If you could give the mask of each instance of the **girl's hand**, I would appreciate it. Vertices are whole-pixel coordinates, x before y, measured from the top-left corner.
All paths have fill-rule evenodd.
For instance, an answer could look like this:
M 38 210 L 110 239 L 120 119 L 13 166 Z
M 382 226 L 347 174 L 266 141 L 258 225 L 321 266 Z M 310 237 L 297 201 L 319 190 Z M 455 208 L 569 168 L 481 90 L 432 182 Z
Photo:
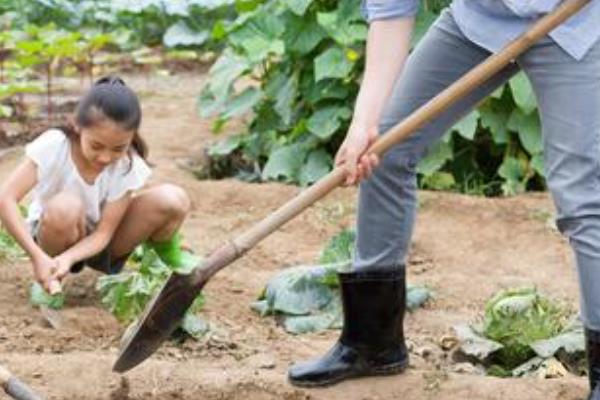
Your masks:
M 39 256 L 32 261 L 34 274 L 36 281 L 48 292 L 50 292 L 50 283 L 52 279 L 51 276 L 54 270 L 57 268 L 56 260 L 45 254 Z
M 353 185 L 370 175 L 379 162 L 378 156 L 374 154 L 364 154 L 367 149 L 378 138 L 378 132 L 376 127 L 368 128 L 352 124 L 343 143 L 339 149 L 335 159 L 335 166 L 344 168 L 346 173 L 346 178 L 344 185 Z
M 54 258 L 56 265 L 54 271 L 51 276 L 50 280 L 60 281 L 69 273 L 72 266 L 73 262 L 70 258 L 63 255 L 59 255 Z

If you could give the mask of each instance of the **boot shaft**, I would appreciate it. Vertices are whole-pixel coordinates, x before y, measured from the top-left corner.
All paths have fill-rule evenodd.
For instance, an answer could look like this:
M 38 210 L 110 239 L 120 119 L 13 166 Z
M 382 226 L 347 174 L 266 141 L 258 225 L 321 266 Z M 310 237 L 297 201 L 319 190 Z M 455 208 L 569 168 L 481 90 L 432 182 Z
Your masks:
M 586 351 L 588 366 L 588 374 L 590 385 L 591 391 L 593 391 L 600 381 L 600 331 L 596 331 L 585 328 L 586 347 Z
M 344 324 L 341 339 L 343 343 L 356 347 L 363 347 L 374 350 L 387 348 L 391 345 L 404 342 L 403 331 L 403 322 L 406 300 L 405 269 L 401 268 L 390 271 L 378 271 L 339 273 L 341 289 L 342 303 L 344 310 Z

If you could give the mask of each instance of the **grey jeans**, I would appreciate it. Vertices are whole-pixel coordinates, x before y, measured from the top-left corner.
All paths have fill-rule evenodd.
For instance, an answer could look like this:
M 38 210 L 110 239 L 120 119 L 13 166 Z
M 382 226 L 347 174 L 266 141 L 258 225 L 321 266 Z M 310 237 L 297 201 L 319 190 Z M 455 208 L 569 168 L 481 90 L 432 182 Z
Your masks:
M 491 79 L 405 141 L 391 149 L 382 159 L 380 165 L 370 178 L 361 183 L 358 210 L 357 244 L 354 265 L 357 270 L 385 267 L 400 267 L 404 264 L 414 224 L 416 209 L 416 165 L 430 146 L 454 125 L 459 118 L 469 113 L 474 106 L 520 70 L 524 71 L 533 85 L 542 119 L 546 179 L 557 210 L 557 225 L 562 233 L 568 237 L 574 251 L 580 280 L 582 318 L 588 328 L 600 330 L 600 43 L 596 43 L 582 61 L 574 60 L 549 38 L 545 38 Z M 410 55 L 402 74 L 397 80 L 380 122 L 379 130 L 383 133 L 440 92 L 490 55 L 489 51 L 468 40 L 457 26 L 450 12 L 446 10 Z

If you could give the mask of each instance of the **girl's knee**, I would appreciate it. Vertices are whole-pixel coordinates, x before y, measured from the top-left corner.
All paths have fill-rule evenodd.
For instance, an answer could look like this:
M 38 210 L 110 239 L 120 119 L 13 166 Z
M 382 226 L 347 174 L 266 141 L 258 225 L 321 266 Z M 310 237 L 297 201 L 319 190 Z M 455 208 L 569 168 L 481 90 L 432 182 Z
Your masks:
M 160 207 L 162 212 L 171 216 L 183 218 L 188 214 L 191 208 L 191 201 L 185 190 L 179 186 L 172 184 L 162 184 L 157 188 Z
M 45 204 L 43 213 L 40 220 L 40 233 L 45 237 L 50 237 L 59 238 L 63 241 L 73 243 L 79 240 L 85 233 L 85 222 L 85 212 L 83 202 L 77 195 L 65 192 L 61 192 L 53 197 Z

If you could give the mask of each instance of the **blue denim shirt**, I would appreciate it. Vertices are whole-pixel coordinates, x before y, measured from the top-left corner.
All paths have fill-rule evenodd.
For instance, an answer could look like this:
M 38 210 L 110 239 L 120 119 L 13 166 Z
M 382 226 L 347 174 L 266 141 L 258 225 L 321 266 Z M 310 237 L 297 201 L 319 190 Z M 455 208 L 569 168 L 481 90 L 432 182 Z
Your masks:
M 454 0 L 450 6 L 456 22 L 465 35 L 473 42 L 493 52 L 498 51 L 510 41 L 516 38 L 541 16 L 553 10 L 560 4 L 562 0 Z M 584 9 L 550 33 L 550 37 L 569 54 L 578 60 L 584 57 L 587 52 L 600 37 L 600 0 L 592 0 Z M 418 12 L 418 0 L 362 0 L 362 11 L 367 21 L 371 22 L 377 20 L 413 16 Z

